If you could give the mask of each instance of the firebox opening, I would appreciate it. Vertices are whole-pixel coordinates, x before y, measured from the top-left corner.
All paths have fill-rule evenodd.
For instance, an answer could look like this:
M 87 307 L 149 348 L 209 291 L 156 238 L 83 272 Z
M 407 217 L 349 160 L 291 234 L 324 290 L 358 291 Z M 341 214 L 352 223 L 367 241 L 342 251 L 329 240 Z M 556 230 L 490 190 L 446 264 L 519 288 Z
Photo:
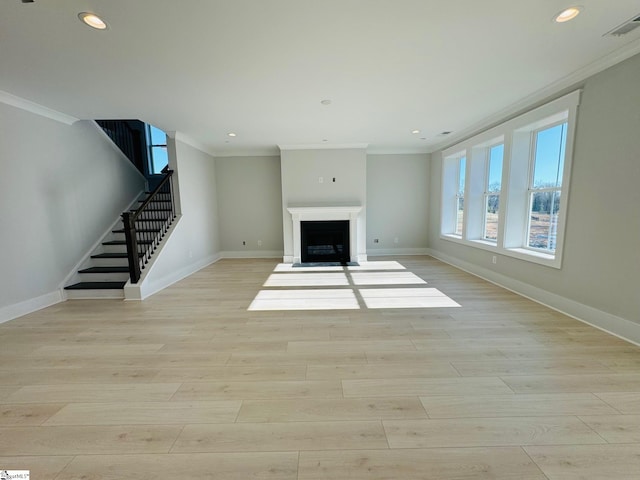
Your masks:
M 349 220 L 341 220 L 339 221 L 301 221 L 301 263 L 314 263 L 337 262 L 346 265 L 350 260 L 350 253 Z

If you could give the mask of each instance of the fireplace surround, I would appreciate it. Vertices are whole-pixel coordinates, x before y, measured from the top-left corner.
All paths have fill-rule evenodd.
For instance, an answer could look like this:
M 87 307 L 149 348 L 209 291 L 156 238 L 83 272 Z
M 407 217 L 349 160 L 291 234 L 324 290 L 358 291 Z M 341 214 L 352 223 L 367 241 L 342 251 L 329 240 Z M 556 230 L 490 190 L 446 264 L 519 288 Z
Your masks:
M 322 206 L 288 207 L 287 210 L 292 216 L 293 256 L 285 256 L 284 261 L 287 263 L 303 263 L 302 248 L 302 222 L 348 221 L 348 244 L 349 258 L 342 260 L 326 260 L 329 261 L 342 261 L 361 262 L 367 260 L 365 251 L 365 247 L 363 227 L 360 220 L 363 207 L 359 205 L 352 205 L 348 206 Z

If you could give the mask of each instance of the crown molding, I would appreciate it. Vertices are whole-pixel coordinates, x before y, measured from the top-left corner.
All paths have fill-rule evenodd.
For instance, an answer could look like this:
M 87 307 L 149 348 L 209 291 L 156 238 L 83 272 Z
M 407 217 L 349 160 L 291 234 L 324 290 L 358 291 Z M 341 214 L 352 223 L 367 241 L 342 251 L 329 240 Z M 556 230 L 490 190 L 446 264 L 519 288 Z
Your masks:
M 321 144 L 310 144 L 288 145 L 277 145 L 281 151 L 288 150 L 325 150 L 348 149 L 367 149 L 368 143 L 340 144 L 328 144 L 325 143 Z
M 507 120 L 511 117 L 535 106 L 539 103 L 545 101 L 567 89 L 573 87 L 584 80 L 640 53 L 640 39 L 637 39 L 615 50 L 607 55 L 540 89 L 505 108 L 464 129 L 449 136 L 446 140 L 431 145 L 428 153 L 439 151 L 454 145 L 491 127 Z
M 71 125 L 78 121 L 79 119 L 36 103 L 14 95 L 0 89 L 0 102 L 41 116 L 47 118 L 69 125 Z

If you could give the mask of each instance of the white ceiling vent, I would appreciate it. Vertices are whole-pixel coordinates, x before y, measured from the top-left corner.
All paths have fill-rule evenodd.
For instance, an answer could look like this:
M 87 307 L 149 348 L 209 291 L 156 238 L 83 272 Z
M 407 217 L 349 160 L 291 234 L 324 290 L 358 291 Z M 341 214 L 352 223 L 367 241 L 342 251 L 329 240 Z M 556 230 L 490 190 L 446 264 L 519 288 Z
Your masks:
M 614 36 L 619 37 L 625 35 L 635 29 L 640 27 L 640 16 L 636 16 L 629 20 L 618 26 L 612 30 L 606 33 L 605 36 Z

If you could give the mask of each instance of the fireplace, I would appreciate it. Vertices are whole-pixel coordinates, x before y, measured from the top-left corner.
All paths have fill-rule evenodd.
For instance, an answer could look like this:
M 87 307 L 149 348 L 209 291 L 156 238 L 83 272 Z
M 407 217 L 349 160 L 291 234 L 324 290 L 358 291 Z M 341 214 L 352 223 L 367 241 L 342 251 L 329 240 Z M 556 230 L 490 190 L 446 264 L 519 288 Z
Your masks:
M 346 263 L 350 261 L 349 238 L 349 220 L 340 220 L 336 221 L 301 221 L 301 263 L 329 262 L 335 262 Z
M 364 216 L 359 215 L 363 209 L 361 205 L 335 206 L 324 206 L 316 205 L 303 207 L 295 206 L 290 206 L 286 209 L 291 214 L 290 247 L 292 251 L 285 251 L 284 262 L 289 263 L 318 262 L 362 262 L 367 260 L 366 255 L 365 230 Z M 341 225 L 341 229 L 346 227 L 346 233 L 338 234 L 334 231 L 330 235 L 325 233 L 319 240 L 313 240 L 311 254 L 320 256 L 323 251 L 339 257 L 335 259 L 329 259 L 328 255 L 320 259 L 310 259 L 306 254 L 310 250 L 302 245 L 303 225 L 308 223 L 324 227 L 331 225 L 330 230 L 335 230 L 337 225 Z

